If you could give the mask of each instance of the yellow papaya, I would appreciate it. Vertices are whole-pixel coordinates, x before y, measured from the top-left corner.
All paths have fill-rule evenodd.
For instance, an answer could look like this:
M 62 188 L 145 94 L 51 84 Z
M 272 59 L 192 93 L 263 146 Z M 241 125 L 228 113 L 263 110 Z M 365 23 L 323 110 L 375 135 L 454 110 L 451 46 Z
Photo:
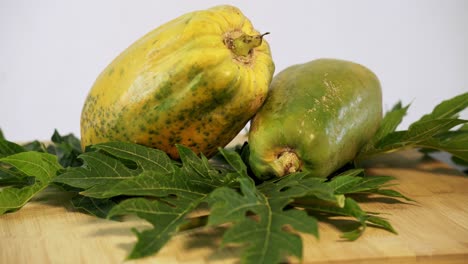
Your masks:
M 209 157 L 215 153 L 218 147 L 223 147 L 235 137 L 258 110 L 265 100 L 274 70 L 274 65 L 268 44 L 238 8 L 225 5 L 188 13 L 164 24 L 150 32 L 132 44 L 110 63 L 97 78 L 85 101 L 81 116 L 81 143 L 83 148 L 89 145 L 109 141 L 121 141 L 132 142 L 164 150 L 173 158 L 179 158 L 175 144 L 181 144 Z

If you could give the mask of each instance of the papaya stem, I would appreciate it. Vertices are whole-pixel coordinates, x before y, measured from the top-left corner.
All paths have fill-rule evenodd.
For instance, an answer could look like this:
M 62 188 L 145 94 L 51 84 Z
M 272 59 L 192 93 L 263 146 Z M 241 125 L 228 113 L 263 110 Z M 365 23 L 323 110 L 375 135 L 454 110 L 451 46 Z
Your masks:
M 270 34 L 271 33 L 267 32 L 266 33 L 259 35 L 251 36 L 243 33 L 240 36 L 233 39 L 227 39 L 225 43 L 226 43 L 227 47 L 235 54 L 239 56 L 248 56 L 254 48 L 255 48 L 261 45 L 262 43 L 263 36 Z
M 301 161 L 297 154 L 291 151 L 287 150 L 279 154 L 278 158 L 273 162 L 272 166 L 278 176 L 283 176 L 296 172 L 300 171 L 301 167 Z

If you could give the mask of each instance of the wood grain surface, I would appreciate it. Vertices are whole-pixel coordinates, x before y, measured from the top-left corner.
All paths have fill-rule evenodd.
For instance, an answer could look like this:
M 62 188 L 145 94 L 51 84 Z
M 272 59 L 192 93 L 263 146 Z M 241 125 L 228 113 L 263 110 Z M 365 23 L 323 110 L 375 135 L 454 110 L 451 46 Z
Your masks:
M 415 151 L 405 151 L 381 156 L 368 162 L 368 172 L 377 175 L 391 175 L 397 177 L 395 189 L 417 201 L 417 203 L 403 203 L 385 198 L 358 200 L 365 210 L 384 213 L 399 234 L 396 235 L 377 228 L 368 227 L 363 236 L 354 242 L 340 240 L 340 232 L 328 222 L 319 224 L 320 239 L 307 235 L 302 235 L 304 244 L 303 255 L 303 263 L 468 263 L 468 178 L 462 173 L 439 161 L 427 158 Z M 238 263 L 239 251 L 237 247 L 217 248 L 224 228 L 192 231 L 176 236 L 155 256 L 133 261 L 125 261 L 125 257 L 130 251 L 136 239 L 130 228 L 135 227 L 142 230 L 150 225 L 138 219 L 126 219 L 120 222 L 100 219 L 75 210 L 70 205 L 68 195 L 53 189 L 47 189 L 19 211 L 0 216 L 0 263 L 6 264 L 39 263 Z M 346 229 L 351 223 L 345 218 L 335 218 L 328 220 L 339 224 L 340 229 Z M 288 262 L 299 262 L 296 258 Z

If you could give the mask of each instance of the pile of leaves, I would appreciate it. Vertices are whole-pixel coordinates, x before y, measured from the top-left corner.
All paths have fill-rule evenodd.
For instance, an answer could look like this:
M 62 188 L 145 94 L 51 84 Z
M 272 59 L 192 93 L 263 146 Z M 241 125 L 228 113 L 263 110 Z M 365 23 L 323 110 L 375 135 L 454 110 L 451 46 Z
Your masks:
M 252 175 L 247 162 L 249 153 L 248 144 L 230 149 L 219 149 L 219 154 L 209 161 L 204 155 L 198 156 L 187 147 L 177 146 L 181 158 L 177 161 L 172 160 L 162 151 L 131 143 L 113 142 L 95 145 L 83 152 L 78 139 L 72 135 L 61 136 L 56 130 L 52 138 L 52 144 L 45 145 L 37 141 L 22 146 L 6 140 L 0 132 L 0 214 L 18 210 L 37 194 L 49 186 L 63 189 L 74 194 L 71 201 L 75 208 L 99 217 L 114 219 L 124 215 L 134 215 L 149 222 L 153 227 L 142 231 L 134 230 L 138 240 L 127 258 L 134 259 L 155 254 L 175 235 L 188 229 L 198 228 L 205 229 L 227 224 L 227 228 L 222 237 L 222 245 L 235 244 L 242 245 L 242 262 L 247 263 L 278 263 L 288 256 L 302 257 L 302 242 L 298 232 L 308 233 L 318 237 L 318 221 L 335 216 L 343 216 L 354 220 L 357 224 L 355 229 L 343 232 L 342 237 L 351 240 L 358 239 L 369 225 L 397 233 L 391 224 L 375 212 L 367 212 L 361 209 L 355 198 L 360 195 L 386 196 L 411 201 L 408 197 L 390 188 L 393 176 L 368 176 L 358 164 L 369 157 L 403 148 L 419 148 L 423 151 L 446 151 L 453 155 L 454 161 L 466 163 L 468 159 L 468 132 L 467 121 L 458 118 L 458 114 L 468 106 L 468 92 L 438 104 L 432 112 L 414 123 L 406 130 L 395 131 L 409 108 L 399 103 L 385 115 L 381 126 L 373 139 L 362 149 L 355 161 L 327 179 L 316 178 L 306 172 L 297 172 L 284 177 L 261 182 Z M 208 208 L 207 214 L 196 216 L 190 214 L 201 207 Z

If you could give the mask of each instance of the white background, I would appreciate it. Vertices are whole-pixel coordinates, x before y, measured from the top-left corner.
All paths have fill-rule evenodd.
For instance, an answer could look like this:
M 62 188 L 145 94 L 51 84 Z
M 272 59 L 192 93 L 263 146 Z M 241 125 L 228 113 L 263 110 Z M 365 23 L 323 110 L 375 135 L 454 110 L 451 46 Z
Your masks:
M 259 31 L 272 33 L 266 37 L 272 50 L 277 72 L 290 65 L 305 62 L 322 57 L 330 57 L 351 60 L 365 65 L 374 71 L 380 79 L 383 87 L 384 106 L 386 110 L 399 100 L 412 105 L 400 129 L 404 129 L 410 123 L 431 110 L 436 103 L 461 93 L 468 91 L 468 1 L 397 0 L 387 1 L 226 1 L 162 1 L 138 0 L 128 1 L 108 0 L 102 1 L 0 0 L 0 126 L 8 140 L 25 141 L 36 139 L 48 140 L 56 127 L 61 134 L 74 133 L 79 136 L 79 121 L 81 109 L 86 96 L 96 77 L 112 59 L 137 39 L 159 25 L 184 13 L 225 3 L 229 3 L 239 7 Z

